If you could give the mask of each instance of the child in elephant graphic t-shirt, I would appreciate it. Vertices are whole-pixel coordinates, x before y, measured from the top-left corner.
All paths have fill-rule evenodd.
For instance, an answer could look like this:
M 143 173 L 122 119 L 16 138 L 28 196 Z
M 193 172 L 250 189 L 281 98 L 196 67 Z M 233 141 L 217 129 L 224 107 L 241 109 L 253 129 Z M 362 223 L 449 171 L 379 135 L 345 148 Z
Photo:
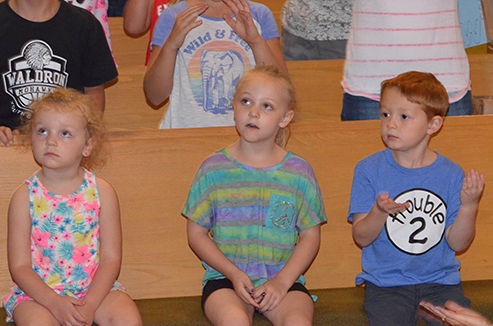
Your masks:
M 155 105 L 159 105 L 169 98 L 169 105 L 160 128 L 184 128 L 234 125 L 232 100 L 236 84 L 243 74 L 257 65 L 263 64 L 276 66 L 283 71 L 287 70 L 282 54 L 280 36 L 275 19 L 271 11 L 264 5 L 244 0 L 186 0 L 171 6 L 162 13 L 156 25 L 152 42 L 152 51 L 144 81 L 144 87 L 147 100 Z

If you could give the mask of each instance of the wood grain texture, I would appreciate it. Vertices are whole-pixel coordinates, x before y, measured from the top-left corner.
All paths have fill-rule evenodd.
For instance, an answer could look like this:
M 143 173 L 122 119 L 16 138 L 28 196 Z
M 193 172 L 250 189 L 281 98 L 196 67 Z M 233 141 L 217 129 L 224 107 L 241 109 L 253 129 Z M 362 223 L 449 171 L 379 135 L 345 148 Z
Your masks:
M 340 121 L 340 115 L 342 107 L 343 90 L 340 84 L 343 74 L 344 60 L 321 60 L 317 61 L 293 61 L 287 62 L 288 69 L 297 91 L 300 109 L 295 119 L 299 122 L 309 122 Z M 143 78 L 146 68 L 142 66 L 121 67 L 119 69 L 119 79 L 116 84 L 106 89 L 106 103 L 105 120 L 110 130 L 120 131 L 129 130 L 156 129 L 165 112 L 165 107 L 155 110 L 147 104 L 143 91 Z M 469 55 L 471 72 L 472 92 L 473 96 L 493 96 L 493 55 Z
M 112 51 L 118 66 L 119 67 L 144 66 L 147 48 L 149 40 L 149 32 L 146 33 L 138 37 L 131 37 L 126 34 L 123 28 L 123 17 L 109 17 L 108 20 L 110 31 L 112 47 Z
M 238 139 L 233 127 L 214 128 L 112 132 L 109 136 L 112 149 L 112 160 L 98 175 L 110 182 L 115 188 L 120 199 L 124 237 L 124 257 L 120 279 L 134 298 L 152 298 L 196 295 L 200 294 L 203 269 L 199 261 L 188 247 L 185 230 L 186 220 L 180 214 L 193 178 L 199 165 L 206 156 Z M 351 226 L 346 219 L 354 165 L 361 159 L 385 147 L 379 137 L 379 121 L 362 121 L 358 122 L 325 122 L 296 124 L 288 148 L 307 159 L 313 167 L 320 185 L 329 222 L 322 227 L 322 244 L 317 258 L 307 274 L 307 286 L 311 289 L 349 287 L 354 285 L 354 278 L 361 269 L 361 251 L 354 243 L 351 236 Z M 493 116 L 447 118 L 443 130 L 432 140 L 431 147 L 459 164 L 466 170 L 474 168 L 484 173 L 489 184 L 493 178 L 492 162 Z M 0 294 L 6 294 L 11 282 L 6 264 L 6 218 L 9 199 L 14 189 L 38 169 L 30 153 L 23 153 L 17 148 L 0 147 L 0 251 Z M 477 235 L 470 249 L 459 257 L 462 263 L 462 275 L 464 280 L 493 279 L 493 242 L 490 235 L 493 231 L 493 192 L 488 184 L 482 198 L 477 224 Z

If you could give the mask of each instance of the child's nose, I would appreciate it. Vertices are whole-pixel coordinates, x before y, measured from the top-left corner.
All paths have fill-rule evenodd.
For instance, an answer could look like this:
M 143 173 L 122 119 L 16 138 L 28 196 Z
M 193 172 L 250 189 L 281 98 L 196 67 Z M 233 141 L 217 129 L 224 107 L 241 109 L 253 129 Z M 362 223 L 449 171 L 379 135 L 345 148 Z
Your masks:
M 387 123 L 387 127 L 392 129 L 396 128 L 396 121 L 395 117 L 391 117 L 389 120 L 388 125 Z
M 47 147 L 48 146 L 55 146 L 57 145 L 56 136 L 57 135 L 49 134 L 46 140 Z
M 251 107 L 249 113 L 249 117 L 254 118 L 258 118 L 260 114 L 260 108 L 258 106 L 254 105 L 252 106 Z

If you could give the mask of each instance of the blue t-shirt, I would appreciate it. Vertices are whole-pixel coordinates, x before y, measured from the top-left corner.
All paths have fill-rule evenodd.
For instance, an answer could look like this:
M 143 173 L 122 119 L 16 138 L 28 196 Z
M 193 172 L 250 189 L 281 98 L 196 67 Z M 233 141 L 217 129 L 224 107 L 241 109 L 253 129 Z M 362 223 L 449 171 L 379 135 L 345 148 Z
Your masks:
M 382 287 L 410 285 L 426 283 L 436 283 L 450 285 L 460 283 L 459 262 L 445 238 L 445 231 L 455 220 L 460 204 L 460 195 L 462 183 L 465 175 L 461 167 L 445 157 L 439 155 L 435 162 L 423 168 L 410 169 L 403 167 L 396 162 L 389 148 L 369 156 L 358 163 L 355 168 L 348 219 L 352 222 L 354 213 L 369 213 L 375 203 L 378 195 L 386 193 L 398 203 L 410 202 L 410 207 L 405 211 L 394 216 L 389 215 L 385 225 L 377 239 L 371 244 L 363 248 L 362 257 L 363 272 L 357 275 L 355 283 L 359 284 L 368 281 Z

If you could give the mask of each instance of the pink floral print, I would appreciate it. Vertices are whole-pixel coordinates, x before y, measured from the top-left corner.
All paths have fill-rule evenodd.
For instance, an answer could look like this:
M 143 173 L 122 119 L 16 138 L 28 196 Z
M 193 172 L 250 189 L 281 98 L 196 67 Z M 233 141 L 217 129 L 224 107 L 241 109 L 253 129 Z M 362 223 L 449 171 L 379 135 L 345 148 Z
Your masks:
M 29 189 L 31 207 L 30 212 L 32 221 L 31 240 L 32 267 L 39 276 L 60 295 L 69 295 L 81 299 L 86 294 L 99 265 L 99 218 L 100 204 L 94 174 L 84 169 L 85 177 L 79 190 L 69 195 L 58 196 L 45 189 L 36 174 L 26 182 Z M 27 300 L 31 300 L 15 283 L 8 295 L 4 299 L 3 304 L 7 311 L 7 320 L 12 321 L 11 314 L 15 306 Z M 116 282 L 113 289 L 125 291 L 121 283 Z

